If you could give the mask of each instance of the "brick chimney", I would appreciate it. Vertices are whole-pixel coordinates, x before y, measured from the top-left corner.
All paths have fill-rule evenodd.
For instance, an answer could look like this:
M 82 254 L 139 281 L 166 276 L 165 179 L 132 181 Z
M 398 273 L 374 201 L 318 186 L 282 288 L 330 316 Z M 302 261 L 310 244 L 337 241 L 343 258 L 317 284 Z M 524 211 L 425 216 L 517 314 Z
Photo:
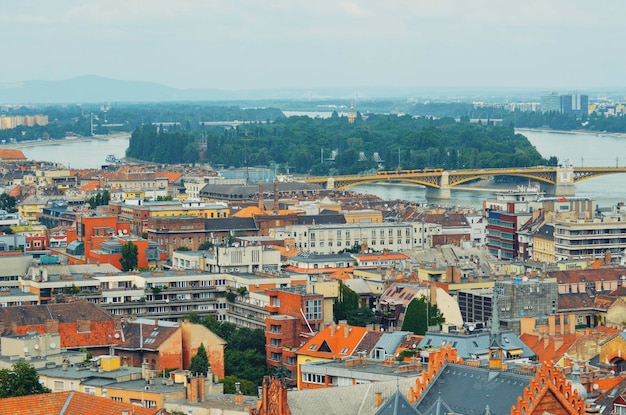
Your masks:
M 274 181 L 274 204 L 273 209 L 275 213 L 278 213 L 279 212 L 278 193 L 278 181 L 276 178 Z
M 382 392 L 375 392 L 374 397 L 374 403 L 377 408 L 381 406 L 382 404 Z
M 45 325 L 45 333 L 59 333 L 59 321 L 57 320 L 46 320 Z
M 548 334 L 551 336 L 555 336 L 556 332 L 556 316 L 554 315 L 549 315 L 548 318 Z
M 575 334 L 576 330 L 576 319 L 574 314 L 572 313 L 568 315 L 569 329 L 569 334 Z

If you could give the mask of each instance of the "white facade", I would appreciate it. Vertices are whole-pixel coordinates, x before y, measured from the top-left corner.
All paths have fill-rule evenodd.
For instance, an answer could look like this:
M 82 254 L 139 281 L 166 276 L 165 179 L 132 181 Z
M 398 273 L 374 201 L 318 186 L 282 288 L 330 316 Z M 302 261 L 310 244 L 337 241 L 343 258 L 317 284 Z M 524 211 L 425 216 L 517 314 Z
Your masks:
M 294 239 L 296 248 L 304 252 L 323 254 L 333 254 L 352 247 L 356 244 L 367 247 L 374 251 L 381 251 L 385 249 L 396 251 L 415 249 L 421 249 L 431 246 L 432 235 L 441 233 L 441 226 L 419 222 L 398 222 L 390 223 L 385 222 L 381 223 L 355 223 L 328 225 L 294 225 L 269 230 L 270 237 L 277 239 Z

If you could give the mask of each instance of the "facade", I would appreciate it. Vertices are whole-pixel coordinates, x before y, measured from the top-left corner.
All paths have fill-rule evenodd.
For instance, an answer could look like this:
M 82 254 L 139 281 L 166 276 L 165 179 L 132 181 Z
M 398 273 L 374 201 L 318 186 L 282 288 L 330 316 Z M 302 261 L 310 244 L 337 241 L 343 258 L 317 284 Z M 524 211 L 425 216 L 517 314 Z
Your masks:
M 365 246 L 374 251 L 381 251 L 387 249 L 393 251 L 397 251 L 427 247 L 431 246 L 433 235 L 441 233 L 441 227 L 432 227 L 420 222 L 412 222 L 401 223 L 385 222 L 381 223 L 351 223 L 331 225 L 296 225 L 280 228 L 270 229 L 269 236 L 278 239 L 294 239 L 296 248 L 304 252 L 323 254 L 331 254 L 351 248 L 356 245 Z
M 217 246 L 210 250 L 206 251 L 181 251 L 173 252 L 172 259 L 172 268 L 176 269 L 197 270 L 201 270 L 214 273 L 227 272 L 243 272 L 252 273 L 256 271 L 279 271 L 281 264 L 280 251 L 258 244 L 254 245 L 250 244 L 245 246 L 237 246 L 223 247 Z
M 520 253 L 520 244 L 518 238 L 518 232 L 530 219 L 535 217 L 542 206 L 541 202 L 536 201 L 540 194 L 538 188 L 520 188 L 515 191 L 497 193 L 496 198 L 485 201 L 485 207 L 487 211 L 487 247 L 490 254 L 501 260 L 513 260 L 526 256 L 525 252 Z
M 131 223 L 131 232 L 136 235 L 142 235 L 146 233 L 149 228 L 149 222 L 150 218 L 166 217 L 190 217 L 188 216 L 207 218 L 224 218 L 229 216 L 230 211 L 227 205 L 223 203 L 209 203 L 189 200 L 179 201 L 145 201 L 142 199 L 131 201 L 127 200 L 121 201 L 114 201 L 109 204 L 107 213 L 120 216 L 120 219 Z
M 557 112 L 565 114 L 571 114 L 579 117 L 588 113 L 589 107 L 589 100 L 588 95 L 575 92 L 568 94 L 561 95 L 556 92 L 541 97 L 541 112 Z
M 193 216 L 185 217 L 165 217 L 151 218 L 148 224 L 147 235 L 148 240 L 156 242 L 160 251 L 171 257 L 176 249 L 182 246 L 196 251 L 202 243 L 208 241 L 216 245 L 226 244 L 235 236 L 258 236 L 258 228 L 253 218 L 237 218 L 233 217 L 209 219 Z
M 626 216 L 605 216 L 591 219 L 557 219 L 554 224 L 554 237 L 555 255 L 557 260 L 602 259 L 607 263 L 618 263 L 623 259 L 626 246 Z
M 558 285 L 556 279 L 552 278 L 540 278 L 532 279 L 516 276 L 512 280 L 504 281 L 495 281 L 494 290 L 497 297 L 497 302 L 500 324 L 501 327 L 512 330 L 519 335 L 521 331 L 520 324 L 521 317 L 535 317 L 540 320 L 545 318 L 558 312 Z
M 312 254 L 304 252 L 289 258 L 287 267 L 285 267 L 285 271 L 311 275 L 312 274 L 330 274 L 338 271 L 351 272 L 356 262 L 350 253 L 328 254 Z
M 556 263 L 556 257 L 554 239 L 554 224 L 545 223 L 537 229 L 533 235 L 533 260 L 546 263 Z
M 324 306 L 324 298 L 323 294 L 307 293 L 305 286 L 290 288 L 269 289 L 264 291 L 269 297 L 269 304 L 265 307 L 269 314 L 265 319 L 266 345 L 266 359 L 268 366 L 275 366 L 284 365 L 295 375 L 297 368 L 296 351 L 306 340 L 307 336 L 319 331 L 325 321 Z

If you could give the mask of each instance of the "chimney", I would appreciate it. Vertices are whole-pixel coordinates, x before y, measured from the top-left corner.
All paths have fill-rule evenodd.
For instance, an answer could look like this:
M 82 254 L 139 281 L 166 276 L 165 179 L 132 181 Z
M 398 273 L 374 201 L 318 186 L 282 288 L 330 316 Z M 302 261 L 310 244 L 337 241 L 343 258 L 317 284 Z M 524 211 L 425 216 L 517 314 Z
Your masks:
M 556 319 L 555 321 L 556 317 L 555 315 L 549 315 L 548 318 L 548 334 L 551 336 L 555 336 L 556 332 L 556 323 L 555 325 Z
M 555 344 L 554 349 L 555 351 L 559 350 L 562 346 L 564 342 L 564 341 L 563 337 L 559 336 L 556 336 L 554 339 Z
M 278 193 L 278 181 L 276 178 L 274 181 L 274 205 L 273 209 L 275 213 L 278 213 L 279 212 Z
M 575 314 L 572 313 L 568 315 L 569 329 L 569 334 L 575 334 L 576 332 L 576 321 Z
M 59 321 L 57 320 L 46 320 L 45 325 L 45 333 L 59 333 Z
M 533 331 L 536 327 L 536 318 L 534 317 L 521 317 L 520 320 L 520 334 L 529 334 L 533 332 Z
M 382 404 L 382 392 L 375 392 L 374 397 L 374 403 L 377 408 L 381 406 Z
M 258 200 L 258 207 L 261 212 L 265 211 L 264 210 L 264 203 L 263 186 L 263 182 L 261 181 L 259 181 Z
M 347 321 L 344 325 L 344 337 L 347 338 L 349 337 L 349 332 L 350 334 L 351 329 L 347 323 Z
M 333 323 L 330 324 L 330 333 L 331 337 L 335 335 L 336 330 L 336 326 L 333 321 Z

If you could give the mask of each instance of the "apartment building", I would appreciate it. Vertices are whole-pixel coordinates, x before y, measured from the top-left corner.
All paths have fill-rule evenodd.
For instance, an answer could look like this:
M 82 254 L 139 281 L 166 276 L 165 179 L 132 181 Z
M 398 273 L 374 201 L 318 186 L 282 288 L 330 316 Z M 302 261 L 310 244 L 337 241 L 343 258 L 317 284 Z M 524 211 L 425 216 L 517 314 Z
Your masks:
M 207 251 L 174 251 L 171 258 L 173 269 L 200 270 L 214 273 L 227 272 L 233 272 L 237 273 L 242 272 L 252 273 L 256 271 L 278 271 L 282 263 L 280 255 L 280 251 L 260 244 L 251 244 L 244 246 L 229 246 L 231 247 L 216 246 L 212 249 Z
M 418 249 L 431 246 L 433 236 L 441 233 L 441 225 L 418 222 L 385 222 L 381 223 L 364 223 L 292 225 L 280 228 L 270 229 L 269 236 L 278 239 L 294 239 L 296 248 L 304 252 L 323 254 L 333 254 L 351 248 L 356 245 L 365 246 L 374 251 L 381 251 L 386 249 L 396 251 L 411 249 Z
M 556 260 L 603 259 L 605 263 L 620 263 L 624 257 L 624 251 L 626 247 L 626 216 L 621 215 L 617 216 L 607 216 L 584 219 L 557 219 L 554 224 L 554 242 Z

